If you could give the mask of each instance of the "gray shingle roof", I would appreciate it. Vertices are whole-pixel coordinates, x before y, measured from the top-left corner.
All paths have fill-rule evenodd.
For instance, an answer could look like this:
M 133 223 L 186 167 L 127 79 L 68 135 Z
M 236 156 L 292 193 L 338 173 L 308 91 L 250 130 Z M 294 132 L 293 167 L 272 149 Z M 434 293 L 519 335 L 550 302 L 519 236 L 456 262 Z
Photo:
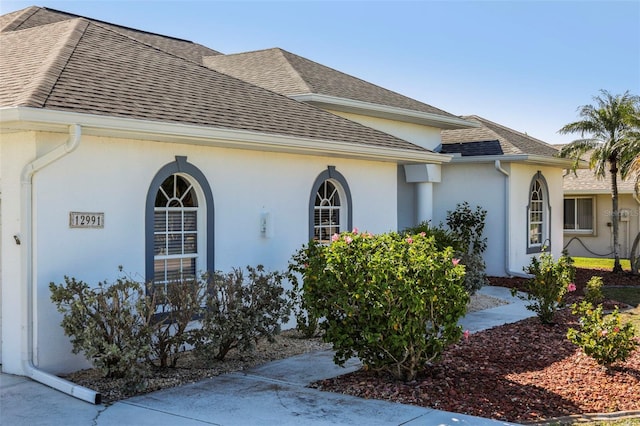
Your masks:
M 207 47 L 193 42 L 146 32 L 91 19 L 91 21 L 99 23 L 113 30 L 121 33 L 139 41 L 158 48 L 164 51 L 193 61 L 202 64 L 202 58 L 205 56 L 218 55 L 221 53 Z M 5 15 L 0 18 L 0 32 L 21 30 L 81 17 L 69 13 L 41 7 L 32 6 L 28 8 Z
M 442 153 L 458 153 L 464 156 L 497 155 L 535 155 L 553 157 L 557 155 L 558 150 L 551 145 L 527 135 L 477 116 L 463 116 L 463 119 L 480 124 L 482 127 L 456 130 L 445 130 L 441 131 L 442 139 Z
M 370 146 L 429 152 L 420 147 L 382 132 L 377 131 L 218 72 L 139 40 L 110 25 L 81 18 L 76 18 L 26 29 L 10 31 L 6 26 L 0 37 L 0 43 L 3 47 L 0 52 L 0 107 L 32 107 L 92 114 L 243 130 L 321 140 L 337 141 Z
M 450 113 L 349 75 L 278 48 L 236 54 L 207 57 L 203 60 L 205 65 L 224 73 L 287 96 L 306 94 L 318 94 L 360 101 L 438 115 L 450 118 L 458 118 Z
M 571 193 L 598 193 L 611 194 L 611 186 L 610 173 L 607 172 L 605 178 L 600 178 L 596 177 L 593 171 L 589 169 L 577 169 L 575 174 L 571 171 L 563 177 L 563 191 Z M 618 176 L 617 184 L 619 193 L 626 194 L 624 193 L 632 194 L 634 191 L 634 179 L 630 178 L 623 180 Z

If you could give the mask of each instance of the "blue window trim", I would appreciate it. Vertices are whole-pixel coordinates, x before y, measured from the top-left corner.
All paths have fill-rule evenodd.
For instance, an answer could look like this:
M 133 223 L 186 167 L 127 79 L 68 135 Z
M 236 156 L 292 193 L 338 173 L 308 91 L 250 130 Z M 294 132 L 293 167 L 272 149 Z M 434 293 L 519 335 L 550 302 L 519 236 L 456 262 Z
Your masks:
M 339 184 L 346 197 L 346 200 L 342 200 L 345 204 L 347 211 L 347 217 L 346 230 L 350 230 L 353 228 L 352 221 L 352 202 L 351 193 L 347 182 L 345 178 L 342 174 L 335 170 L 335 166 L 328 166 L 326 170 L 319 174 L 312 186 L 309 203 L 309 240 L 313 239 L 314 235 L 314 211 L 315 201 L 318 191 L 323 183 L 327 180 L 333 180 Z
M 540 171 L 538 171 L 533 177 L 529 186 L 528 201 L 526 212 L 526 234 L 527 254 L 540 253 L 543 251 L 550 252 L 551 248 L 551 207 L 548 186 L 546 180 Z M 544 199 L 543 202 L 543 236 L 544 240 L 540 246 L 530 246 L 529 242 L 530 222 L 531 195 L 536 181 L 540 182 L 542 187 Z
M 154 212 L 156 196 L 160 186 L 164 180 L 176 173 L 182 173 L 189 176 L 197 182 L 204 195 L 204 207 L 203 212 L 206 216 L 206 257 L 205 261 L 207 272 L 214 272 L 214 208 L 212 192 L 205 175 L 196 167 L 187 161 L 187 156 L 176 156 L 175 161 L 167 164 L 158 171 L 152 180 L 146 198 L 145 223 L 145 282 L 152 282 L 154 278 Z

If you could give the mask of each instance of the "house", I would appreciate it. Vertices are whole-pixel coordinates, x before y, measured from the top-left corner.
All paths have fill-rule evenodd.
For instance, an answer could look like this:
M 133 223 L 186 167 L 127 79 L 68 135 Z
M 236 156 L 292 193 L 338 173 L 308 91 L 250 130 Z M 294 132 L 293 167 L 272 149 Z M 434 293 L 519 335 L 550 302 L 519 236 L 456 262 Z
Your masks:
M 569 165 L 543 143 L 478 118 L 462 118 L 278 49 L 227 56 L 198 44 L 34 6 L 0 17 L 0 181 L 0 228 L 1 360 L 3 372 L 28 376 L 67 391 L 84 393 L 52 375 L 87 367 L 84 357 L 71 355 L 71 346 L 59 325 L 61 317 L 49 299 L 49 282 L 61 283 L 65 274 L 90 283 L 116 278 L 119 266 L 141 281 L 163 284 L 173 275 L 191 276 L 203 271 L 262 264 L 268 269 L 284 270 L 292 254 L 311 238 L 326 240 L 334 233 L 356 227 L 376 233 L 399 229 L 427 220 L 437 221 L 464 199 L 488 209 L 489 274 L 516 274 L 545 245 L 558 254 L 561 247 L 562 170 Z
M 611 184 L 609 172 L 604 178 L 597 178 L 592 170 L 586 169 L 579 169 L 574 172 L 566 171 L 563 181 L 564 197 L 564 246 L 571 256 L 582 257 L 613 257 L 612 206 Z M 630 178 L 623 180 L 618 176 L 618 208 L 620 212 L 619 227 L 619 254 L 621 258 L 630 258 L 635 240 L 640 233 L 640 198 L 634 189 L 634 181 Z M 640 255 L 636 251 L 635 256 Z

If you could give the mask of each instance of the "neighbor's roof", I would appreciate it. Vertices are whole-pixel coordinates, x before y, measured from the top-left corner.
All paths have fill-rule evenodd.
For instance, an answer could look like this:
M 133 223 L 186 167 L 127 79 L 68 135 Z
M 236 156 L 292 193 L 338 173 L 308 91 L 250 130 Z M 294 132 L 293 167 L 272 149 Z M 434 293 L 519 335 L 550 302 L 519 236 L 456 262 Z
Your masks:
M 310 94 L 325 95 L 336 98 L 342 98 L 436 115 L 451 119 L 460 118 L 442 110 L 344 73 L 310 60 L 278 48 L 263 50 L 236 54 L 213 56 L 204 59 L 204 64 L 219 71 L 287 96 Z
M 0 20 L 4 26 L 0 38 L 1 49 L 0 56 L 0 107 L 26 107 L 173 123 L 180 123 L 217 128 L 249 131 L 319 140 L 325 140 L 426 153 L 430 151 L 400 139 L 218 72 L 163 47 L 159 36 L 150 36 L 154 43 L 142 40 L 147 34 L 130 34 L 119 27 L 78 17 L 36 27 L 34 17 L 40 15 L 42 9 L 29 8 Z M 31 28 L 12 30 L 12 26 L 25 27 L 20 22 L 31 22 Z M 47 9 L 46 18 L 52 17 Z
M 557 157 L 558 150 L 551 145 L 532 137 L 475 115 L 461 117 L 465 120 L 478 123 L 480 127 L 468 129 L 452 130 L 442 130 L 442 153 L 453 154 L 460 154 L 464 157 L 469 156 L 527 155 L 531 155 L 547 157 Z
M 563 189 L 566 194 L 611 194 L 611 184 L 610 173 L 606 171 L 606 176 L 603 178 L 596 177 L 592 169 L 577 169 L 575 173 L 569 170 L 563 179 Z M 624 180 L 618 175 L 617 185 L 619 194 L 633 194 L 635 180 L 631 178 Z

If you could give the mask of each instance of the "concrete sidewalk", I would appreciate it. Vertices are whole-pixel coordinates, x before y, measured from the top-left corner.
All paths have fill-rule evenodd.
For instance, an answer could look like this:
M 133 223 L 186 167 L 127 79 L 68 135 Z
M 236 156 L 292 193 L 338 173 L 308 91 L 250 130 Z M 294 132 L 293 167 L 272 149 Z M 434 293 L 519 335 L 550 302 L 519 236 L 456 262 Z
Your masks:
M 493 426 L 508 423 L 414 406 L 375 400 L 370 400 L 306 388 L 310 382 L 340 375 L 357 370 L 361 365 L 355 360 L 348 362 L 344 368 L 333 365 L 332 351 L 319 351 L 269 363 L 246 371 L 227 374 L 180 387 L 162 390 L 120 401 L 109 406 L 89 404 L 26 378 L 4 374 L 0 374 L 0 425 L 55 425 L 76 426 L 175 425 L 419 425 L 464 425 Z M 460 323 L 472 332 L 533 316 L 521 300 L 512 298 L 507 289 L 488 287 L 480 291 L 485 294 L 509 300 L 510 304 L 467 315 Z

